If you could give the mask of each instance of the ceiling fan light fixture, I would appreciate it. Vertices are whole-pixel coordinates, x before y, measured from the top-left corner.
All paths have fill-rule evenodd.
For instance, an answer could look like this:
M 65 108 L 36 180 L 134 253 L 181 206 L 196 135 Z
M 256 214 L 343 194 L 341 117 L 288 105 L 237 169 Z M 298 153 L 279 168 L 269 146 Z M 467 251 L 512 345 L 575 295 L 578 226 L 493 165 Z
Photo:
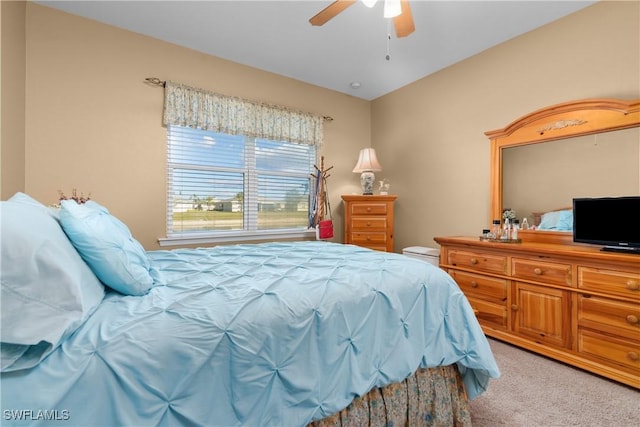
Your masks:
M 378 0 L 361 0 L 364 5 L 369 8 L 370 8 L 374 7 L 377 1 Z
M 385 0 L 384 7 L 384 17 L 387 18 L 392 18 L 398 16 L 402 13 L 401 3 L 400 0 Z
M 384 0 L 384 17 L 388 19 L 393 17 L 393 24 L 398 38 L 405 37 L 413 33 L 415 28 L 410 6 L 410 0 Z M 334 0 L 330 5 L 326 7 L 309 19 L 310 24 L 314 26 L 322 26 L 349 7 L 356 3 L 358 0 Z M 375 0 L 362 0 L 363 4 L 367 5 L 376 3 Z

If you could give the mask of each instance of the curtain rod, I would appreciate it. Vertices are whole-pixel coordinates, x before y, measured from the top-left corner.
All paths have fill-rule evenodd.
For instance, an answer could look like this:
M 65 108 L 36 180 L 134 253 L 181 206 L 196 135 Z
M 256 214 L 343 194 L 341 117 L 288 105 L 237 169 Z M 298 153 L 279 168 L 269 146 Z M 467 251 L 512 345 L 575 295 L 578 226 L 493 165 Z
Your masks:
M 165 87 L 166 85 L 166 81 L 164 81 L 156 77 L 147 77 L 149 78 L 145 78 L 145 82 L 153 86 Z M 322 116 L 324 120 L 325 121 L 329 122 L 335 120 L 330 116 Z

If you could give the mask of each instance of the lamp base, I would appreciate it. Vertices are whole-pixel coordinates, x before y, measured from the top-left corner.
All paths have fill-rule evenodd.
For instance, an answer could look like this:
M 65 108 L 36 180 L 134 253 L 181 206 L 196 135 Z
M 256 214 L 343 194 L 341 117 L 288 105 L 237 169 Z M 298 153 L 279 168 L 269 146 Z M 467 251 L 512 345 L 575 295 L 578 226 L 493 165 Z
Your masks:
M 371 171 L 363 171 L 361 175 L 360 179 L 363 195 L 373 195 L 373 188 L 375 180 L 375 174 Z

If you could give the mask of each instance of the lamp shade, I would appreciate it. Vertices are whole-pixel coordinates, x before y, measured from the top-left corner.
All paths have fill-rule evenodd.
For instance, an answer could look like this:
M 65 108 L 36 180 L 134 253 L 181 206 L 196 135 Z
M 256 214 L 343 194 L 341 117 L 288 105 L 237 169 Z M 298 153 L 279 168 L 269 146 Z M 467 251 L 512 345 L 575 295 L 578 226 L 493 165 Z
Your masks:
M 375 150 L 372 148 L 365 148 L 360 151 L 358 161 L 354 168 L 352 172 L 357 173 L 368 171 L 376 172 L 378 171 L 382 171 L 382 168 L 377 158 Z

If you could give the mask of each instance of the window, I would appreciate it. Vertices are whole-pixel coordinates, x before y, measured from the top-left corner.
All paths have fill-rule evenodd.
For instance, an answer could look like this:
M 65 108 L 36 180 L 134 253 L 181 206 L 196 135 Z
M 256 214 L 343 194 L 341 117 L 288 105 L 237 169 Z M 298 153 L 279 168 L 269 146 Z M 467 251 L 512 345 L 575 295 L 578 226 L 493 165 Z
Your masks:
M 167 240 L 185 240 L 203 241 L 208 238 L 212 241 L 272 238 L 279 235 L 286 237 L 292 232 L 300 235 L 307 230 L 309 222 L 309 201 L 311 177 L 316 159 L 316 145 L 291 143 L 227 134 L 172 125 L 167 125 L 168 173 Z

